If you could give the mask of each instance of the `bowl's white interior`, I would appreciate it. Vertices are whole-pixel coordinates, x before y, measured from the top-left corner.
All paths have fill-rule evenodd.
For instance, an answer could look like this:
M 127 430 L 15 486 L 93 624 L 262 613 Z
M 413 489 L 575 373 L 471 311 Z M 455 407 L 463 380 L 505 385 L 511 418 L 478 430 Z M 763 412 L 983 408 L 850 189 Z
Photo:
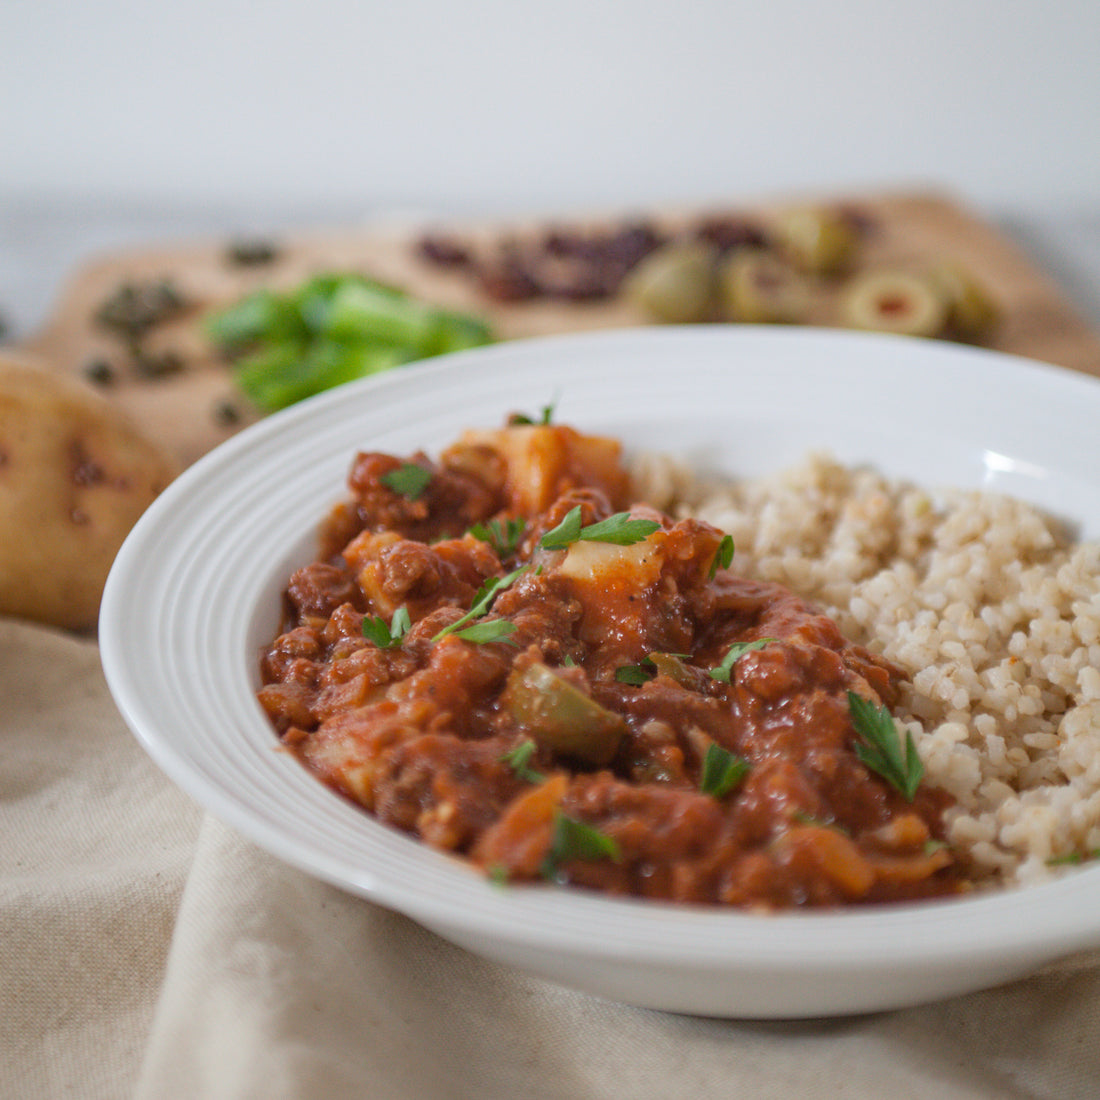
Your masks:
M 467 426 L 496 426 L 513 410 L 534 411 L 557 398 L 556 420 L 622 438 L 629 447 L 667 451 L 703 467 L 745 475 L 773 472 L 818 448 L 924 484 L 987 488 L 1013 493 L 1074 520 L 1086 536 L 1100 536 L 1100 478 L 1092 463 L 1094 427 L 1100 420 L 1100 384 L 992 353 L 923 342 L 826 332 L 716 327 L 700 329 L 653 329 L 508 344 L 398 371 L 304 403 L 247 430 L 192 467 L 157 500 L 126 542 L 108 582 L 101 621 L 101 649 L 110 687 L 131 728 L 168 775 L 212 812 L 270 852 L 320 878 L 416 918 L 467 946 L 603 992 L 661 1006 L 712 1012 L 759 1004 L 759 1016 L 787 1013 L 783 982 L 810 974 L 834 984 L 814 1002 L 819 1012 L 867 1007 L 869 975 L 890 976 L 898 997 L 938 990 L 921 982 L 968 966 L 977 982 L 1100 940 L 1100 871 L 1084 870 L 1048 886 L 934 905 L 765 917 L 614 900 L 551 888 L 499 890 L 462 865 L 380 825 L 321 785 L 278 747 L 254 696 L 258 650 L 276 631 L 281 590 L 292 569 L 312 558 L 317 523 L 344 491 L 344 475 L 356 449 L 435 452 Z M 667 996 L 645 998 L 638 983 L 665 984 Z M 781 992 L 770 998 L 749 991 L 769 982 Z M 733 991 L 726 1006 L 719 980 Z

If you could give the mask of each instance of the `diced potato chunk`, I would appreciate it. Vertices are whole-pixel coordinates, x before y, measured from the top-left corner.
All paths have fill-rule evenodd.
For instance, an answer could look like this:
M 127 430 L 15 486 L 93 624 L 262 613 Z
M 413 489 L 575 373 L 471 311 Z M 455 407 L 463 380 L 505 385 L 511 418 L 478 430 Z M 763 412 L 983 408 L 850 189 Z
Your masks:
M 628 584 L 639 591 L 656 582 L 663 566 L 665 533 L 659 530 L 644 540 L 629 546 L 589 541 L 579 541 L 572 544 L 559 568 L 560 573 L 578 582 L 602 585 L 611 584 Z
M 518 425 L 494 430 L 470 430 L 461 435 L 457 446 L 487 446 L 502 457 L 506 471 L 505 493 L 508 508 L 519 514 L 532 514 L 546 510 L 564 491 L 580 486 L 594 486 L 605 492 L 616 507 L 624 506 L 629 492 L 629 478 L 621 463 L 621 444 L 613 439 L 582 434 L 569 427 L 556 425 Z

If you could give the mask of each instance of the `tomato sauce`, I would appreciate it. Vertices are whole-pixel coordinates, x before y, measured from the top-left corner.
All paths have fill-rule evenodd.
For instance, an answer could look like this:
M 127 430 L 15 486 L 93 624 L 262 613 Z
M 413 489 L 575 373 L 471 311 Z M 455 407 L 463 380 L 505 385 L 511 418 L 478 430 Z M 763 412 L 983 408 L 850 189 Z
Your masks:
M 844 638 L 830 619 L 782 587 L 738 575 L 724 565 L 724 533 L 698 520 L 675 521 L 632 499 L 617 443 L 560 426 L 526 424 L 466 434 L 437 459 L 362 453 L 351 463 L 348 498 L 335 507 L 321 530 L 319 559 L 294 573 L 285 590 L 285 627 L 262 656 L 260 700 L 281 738 L 315 775 L 378 819 L 510 882 L 551 881 L 622 895 L 693 903 L 772 909 L 900 901 L 954 894 L 966 888 L 965 874 L 943 839 L 948 795 L 922 782 L 909 793 L 865 761 L 850 692 L 883 709 L 896 704 L 902 670 Z M 609 542 L 586 535 L 604 521 L 628 536 Z M 409 483 L 394 475 L 412 465 L 424 472 Z

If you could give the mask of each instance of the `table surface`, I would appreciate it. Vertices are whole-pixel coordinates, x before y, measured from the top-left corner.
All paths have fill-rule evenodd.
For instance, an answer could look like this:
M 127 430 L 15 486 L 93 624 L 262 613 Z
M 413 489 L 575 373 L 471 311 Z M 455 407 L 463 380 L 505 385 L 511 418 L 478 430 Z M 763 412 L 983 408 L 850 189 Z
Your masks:
M 227 235 L 263 235 L 287 230 L 362 225 L 409 212 L 377 212 L 341 207 L 323 209 L 275 208 L 257 211 L 222 207 L 205 208 L 162 205 L 73 206 L 29 201 L 0 204 L 0 314 L 6 323 L 9 339 L 20 341 L 29 338 L 46 322 L 67 278 L 86 262 L 113 251 L 148 245 Z M 1036 266 L 1054 280 L 1084 319 L 1100 330 L 1100 198 L 1094 210 L 1066 212 L 1056 210 L 978 211 L 996 228 L 1018 245 Z M 427 211 L 441 220 L 448 216 L 446 211 Z
M 250 1082 L 262 1079 L 268 1092 L 305 1097 L 323 1074 L 326 1097 L 358 1097 L 366 1078 L 380 1100 L 415 1095 L 533 1096 L 537 1100 L 650 1096 L 657 1080 L 669 1096 L 727 1092 L 731 1079 L 753 1096 L 936 1095 L 949 1100 L 988 1100 L 994 1096 L 1093 1097 L 1100 1066 L 1100 967 L 1092 957 L 998 989 L 906 1011 L 850 1020 L 745 1024 L 644 1013 L 589 999 L 472 958 L 395 914 L 360 903 L 265 856 L 199 811 L 162 779 L 126 732 L 101 679 L 95 643 L 0 621 L 0 647 L 15 659 L 0 662 L 0 696 L 11 700 L 16 722 L 5 741 L 13 820 L 6 858 L 8 891 L 1 900 L 0 994 L 7 980 L 12 1010 L 0 1024 L 0 1093 L 6 1095 L 151 1098 L 242 1095 Z M 49 318 L 68 278 L 96 255 L 155 242 L 367 222 L 365 213 L 158 209 L 74 209 L 29 203 L 0 205 L 0 309 L 16 342 L 30 338 Z M 981 212 L 1053 280 L 1086 321 L 1100 333 L 1100 200 L 1093 215 L 1038 211 L 1010 216 Z M 148 841 L 134 849 L 135 828 Z

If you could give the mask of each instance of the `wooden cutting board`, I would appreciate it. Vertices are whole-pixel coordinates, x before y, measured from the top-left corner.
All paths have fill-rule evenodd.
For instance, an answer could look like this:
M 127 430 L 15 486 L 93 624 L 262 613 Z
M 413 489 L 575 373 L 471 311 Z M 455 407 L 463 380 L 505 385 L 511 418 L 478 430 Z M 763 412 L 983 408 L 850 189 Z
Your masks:
M 490 301 L 469 278 L 423 260 L 415 245 L 424 229 L 442 229 L 484 249 L 555 225 L 549 220 L 538 224 L 459 224 L 379 229 L 350 228 L 280 238 L 274 262 L 242 266 L 228 261 L 226 240 L 149 247 L 105 257 L 77 272 L 64 290 L 49 323 L 23 348 L 52 368 L 81 376 L 96 362 L 110 364 L 113 378 L 101 390 L 133 415 L 152 437 L 162 442 L 186 466 L 256 418 L 235 391 L 229 371 L 202 334 L 203 315 L 262 285 L 285 289 L 318 272 L 357 270 L 398 285 L 433 304 L 477 312 L 490 321 L 500 339 L 644 324 L 647 318 L 621 299 L 582 303 L 549 300 L 509 303 Z M 860 269 L 884 266 L 918 268 L 949 260 L 964 265 L 986 288 L 1002 312 L 1002 321 L 985 346 L 1100 376 L 1100 337 L 1082 319 L 1052 281 L 994 227 L 949 198 L 936 194 L 895 194 L 831 199 L 859 212 L 870 227 L 860 254 Z M 167 279 L 187 305 L 177 316 L 151 330 L 141 345 L 149 356 L 173 355 L 181 368 L 155 378 L 133 371 L 120 338 L 95 320 L 100 307 L 123 284 L 153 283 Z M 766 219 L 776 208 L 732 206 L 645 216 L 668 232 L 707 215 L 739 214 Z M 607 217 L 584 224 L 608 223 Z

